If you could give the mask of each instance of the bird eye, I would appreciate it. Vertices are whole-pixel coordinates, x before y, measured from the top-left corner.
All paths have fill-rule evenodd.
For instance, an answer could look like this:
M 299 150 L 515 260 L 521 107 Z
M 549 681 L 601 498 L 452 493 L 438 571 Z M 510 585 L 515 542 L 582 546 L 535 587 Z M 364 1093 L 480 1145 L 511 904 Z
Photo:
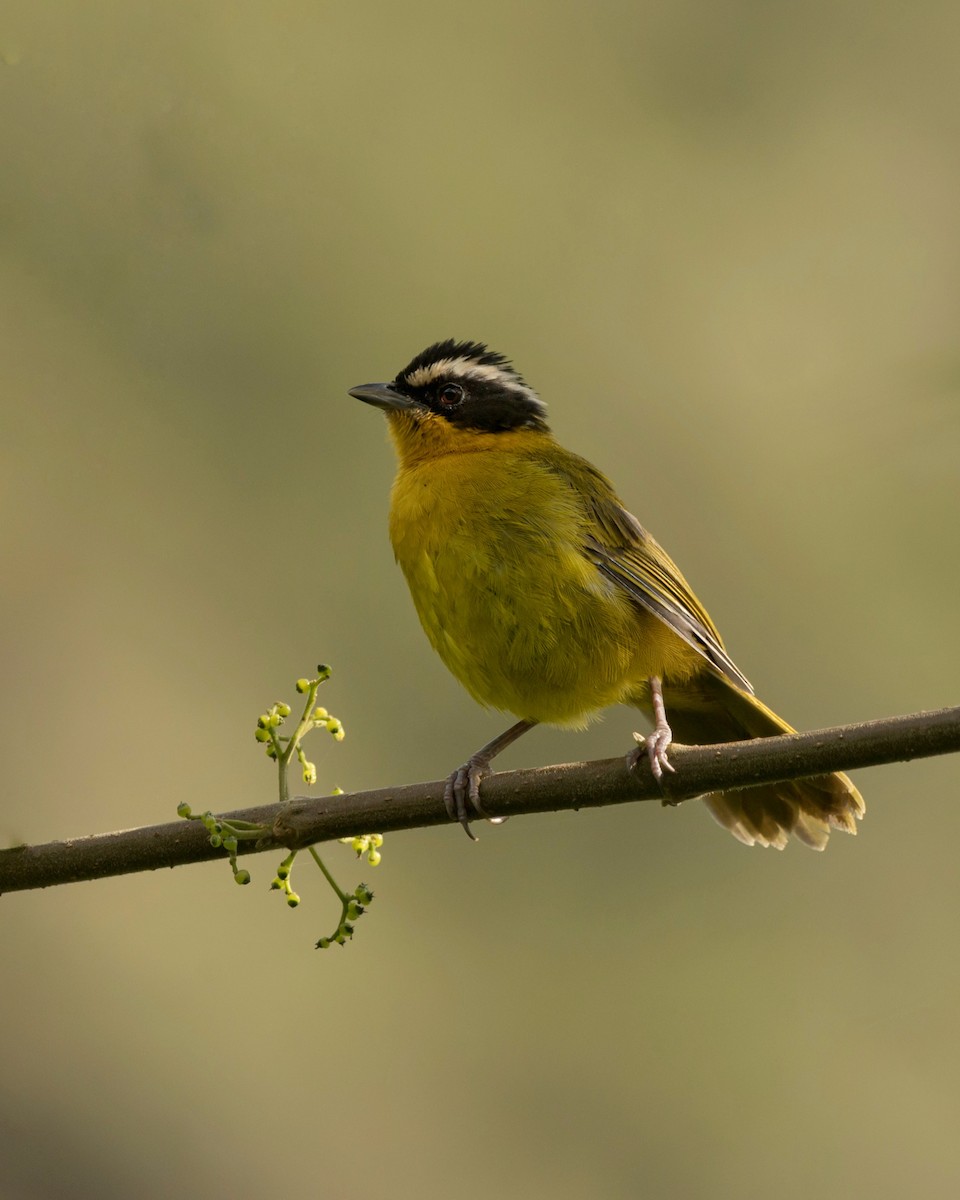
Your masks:
M 441 406 L 445 408 L 454 408 L 462 402 L 464 395 L 464 390 L 462 386 L 456 383 L 447 383 L 440 387 L 437 394 L 438 400 Z

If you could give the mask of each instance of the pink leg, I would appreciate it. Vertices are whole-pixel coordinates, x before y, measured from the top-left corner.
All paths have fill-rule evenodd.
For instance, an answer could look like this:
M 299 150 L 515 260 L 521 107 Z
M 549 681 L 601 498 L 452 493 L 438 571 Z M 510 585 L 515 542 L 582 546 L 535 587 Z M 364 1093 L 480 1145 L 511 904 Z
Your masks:
M 450 775 L 446 783 L 444 794 L 444 802 L 450 818 L 459 822 L 471 840 L 478 840 L 468 827 L 472 815 L 476 815 L 495 823 L 499 823 L 506 818 L 490 818 L 480 803 L 479 786 L 482 779 L 488 772 L 493 759 L 517 739 L 536 725 L 534 721 L 520 721 L 473 754 L 467 762 Z
M 667 751 L 672 741 L 672 731 L 667 721 L 660 677 L 652 676 L 649 681 L 651 702 L 654 716 L 654 731 L 648 736 L 634 735 L 640 744 L 627 756 L 628 768 L 633 769 L 643 755 L 648 757 L 653 775 L 658 781 L 662 779 L 664 771 L 675 771 L 667 756 Z

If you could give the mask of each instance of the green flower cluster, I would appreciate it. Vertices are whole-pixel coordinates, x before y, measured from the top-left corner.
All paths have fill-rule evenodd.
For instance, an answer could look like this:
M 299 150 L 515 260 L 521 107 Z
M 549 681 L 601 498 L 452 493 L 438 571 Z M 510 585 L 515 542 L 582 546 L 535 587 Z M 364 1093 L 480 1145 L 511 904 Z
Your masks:
M 342 722 L 316 703 L 317 688 L 331 675 L 330 667 L 320 665 L 313 679 L 300 678 L 296 683 L 296 691 L 305 697 L 304 707 L 294 730 L 288 735 L 279 732 L 293 712 L 289 704 L 279 700 L 258 717 L 254 736 L 263 746 L 268 757 L 277 763 L 280 803 L 286 803 L 290 800 L 287 776 L 289 766 L 294 757 L 299 761 L 305 785 L 315 785 L 318 769 L 306 757 L 301 743 L 306 734 L 322 727 L 338 742 L 345 737 Z M 178 806 L 178 814 L 185 819 L 200 821 L 208 831 L 210 844 L 227 852 L 236 883 L 244 885 L 251 881 L 250 871 L 238 867 L 237 858 L 242 842 L 258 842 L 272 839 L 273 831 L 270 827 L 218 816 L 209 811 L 196 815 L 185 801 Z M 353 936 L 355 922 L 367 909 L 373 898 L 373 892 L 362 882 L 350 893 L 343 892 L 313 846 L 307 849 L 342 904 L 340 918 L 334 933 L 317 941 L 317 948 L 325 948 L 333 944 L 342 945 Z M 292 869 L 298 852 L 294 849 L 283 859 L 270 885 L 271 890 L 282 892 L 289 908 L 299 907 L 300 897 L 291 885 Z M 351 846 L 358 856 L 365 855 L 369 865 L 377 866 L 381 860 L 382 834 L 368 834 L 339 840 Z M 333 794 L 343 794 L 337 787 Z

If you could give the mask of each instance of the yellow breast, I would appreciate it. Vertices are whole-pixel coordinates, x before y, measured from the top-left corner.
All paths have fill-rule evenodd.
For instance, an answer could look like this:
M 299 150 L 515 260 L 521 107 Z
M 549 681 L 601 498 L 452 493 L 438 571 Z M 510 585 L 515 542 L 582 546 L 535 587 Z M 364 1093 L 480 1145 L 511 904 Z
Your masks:
M 583 499 L 543 460 L 542 434 L 498 433 L 494 448 L 413 458 L 401 466 L 392 494 L 390 533 L 396 557 L 406 576 L 421 623 L 443 662 L 480 703 L 532 720 L 574 726 L 585 724 L 596 712 L 635 693 L 644 678 L 663 669 L 663 625 L 642 612 L 583 555 L 591 523 Z

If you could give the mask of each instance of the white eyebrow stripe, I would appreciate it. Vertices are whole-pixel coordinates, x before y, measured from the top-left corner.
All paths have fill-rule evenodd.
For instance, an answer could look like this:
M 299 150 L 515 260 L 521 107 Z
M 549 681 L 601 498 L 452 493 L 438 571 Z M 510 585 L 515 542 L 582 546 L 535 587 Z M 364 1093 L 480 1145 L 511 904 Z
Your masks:
M 423 386 L 442 376 L 467 377 L 490 380 L 495 380 L 504 386 L 520 391 L 529 390 L 518 382 L 513 374 L 497 366 L 478 363 L 474 360 L 464 357 L 455 359 L 443 359 L 419 368 L 406 377 L 406 382 L 415 387 Z
M 439 377 L 472 378 L 496 382 L 501 386 L 524 396 L 541 410 L 545 410 L 545 405 L 536 392 L 518 380 L 513 373 L 495 365 L 478 363 L 474 360 L 466 357 L 443 359 L 417 369 L 404 377 L 404 381 L 412 387 L 422 387 L 432 382 Z

